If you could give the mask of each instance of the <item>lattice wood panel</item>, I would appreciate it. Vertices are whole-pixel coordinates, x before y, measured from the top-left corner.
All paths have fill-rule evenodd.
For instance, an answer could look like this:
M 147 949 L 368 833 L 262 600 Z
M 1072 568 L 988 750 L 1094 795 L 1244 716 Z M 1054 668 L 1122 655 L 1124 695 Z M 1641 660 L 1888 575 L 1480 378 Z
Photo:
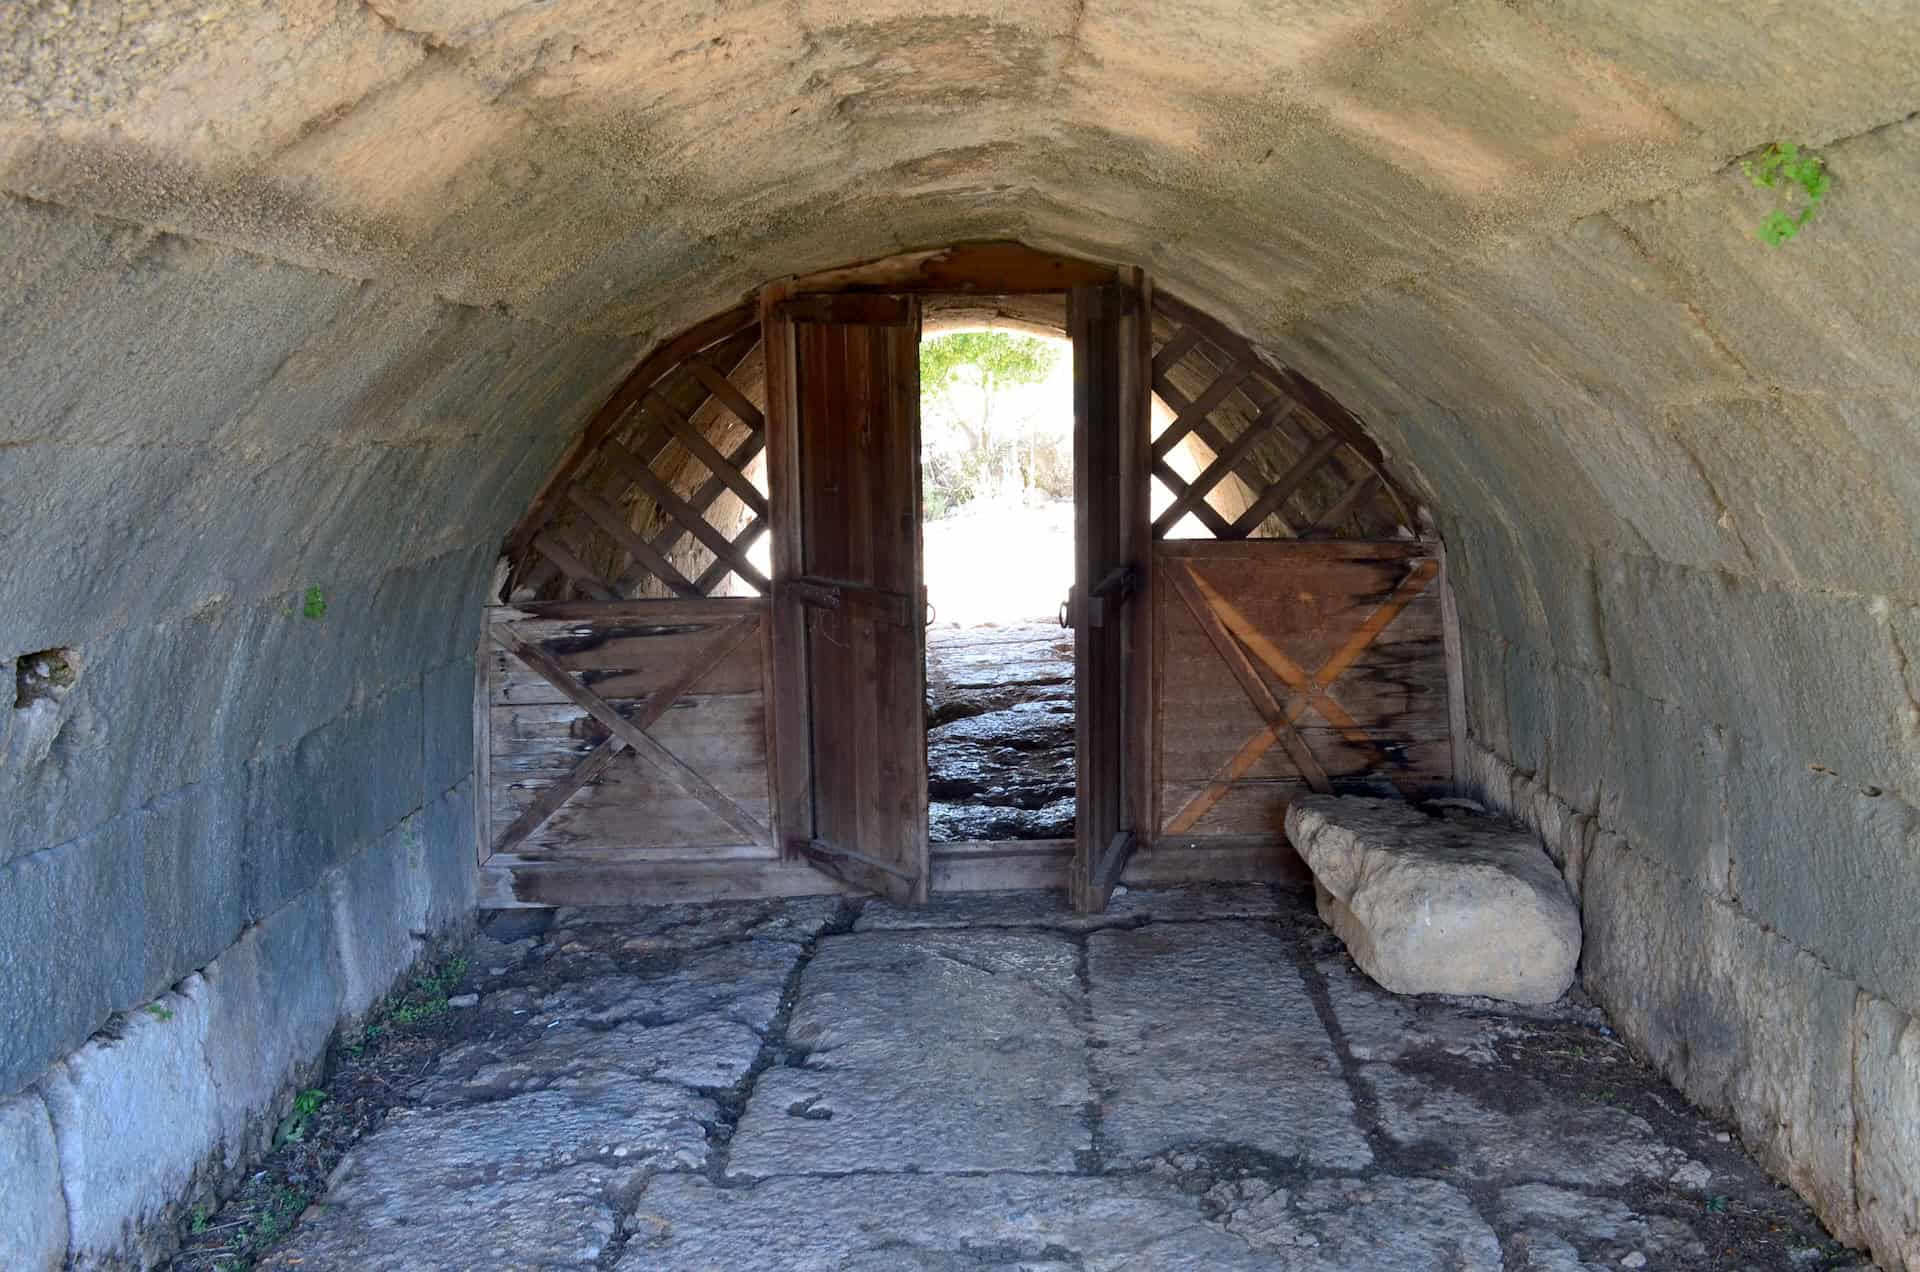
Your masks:
M 1154 433 L 1151 461 L 1153 479 L 1162 494 L 1155 502 L 1153 538 L 1391 538 L 1413 534 L 1412 505 L 1386 475 L 1378 451 L 1346 410 L 1298 373 L 1276 368 L 1259 357 L 1247 342 L 1205 315 L 1169 297 L 1155 293 L 1152 372 L 1155 392 L 1172 417 Z
M 768 508 L 761 462 L 767 431 L 761 405 L 753 399 L 762 380 L 759 326 L 753 310 L 743 307 L 702 324 L 646 359 L 600 411 L 508 541 L 512 595 L 523 600 L 694 598 L 715 596 L 733 579 L 754 593 L 765 594 L 770 584 L 750 554 L 767 529 Z

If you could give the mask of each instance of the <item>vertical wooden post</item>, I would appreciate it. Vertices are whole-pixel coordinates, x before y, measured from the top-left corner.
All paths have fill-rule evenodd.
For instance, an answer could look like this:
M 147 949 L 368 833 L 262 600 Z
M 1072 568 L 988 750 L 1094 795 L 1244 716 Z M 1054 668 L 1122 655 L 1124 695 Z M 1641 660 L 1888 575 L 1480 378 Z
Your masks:
M 1069 295 L 1069 327 L 1074 347 L 1076 560 L 1074 613 L 1076 668 L 1076 850 L 1069 877 L 1072 904 L 1083 913 L 1102 910 L 1144 826 L 1139 752 L 1141 697 L 1138 668 L 1150 622 L 1142 603 L 1150 535 L 1146 486 L 1149 452 L 1146 435 L 1150 367 L 1141 330 L 1151 321 L 1140 272 L 1130 270 L 1122 284 L 1076 287 Z
M 761 292 L 760 310 L 767 392 L 767 469 L 772 585 L 770 600 L 771 639 L 769 708 L 771 715 L 774 838 L 784 857 L 794 857 L 793 844 L 812 840 L 814 833 L 811 752 L 811 695 L 805 645 L 806 611 L 789 584 L 802 573 L 803 547 L 802 492 L 800 488 L 797 389 L 793 324 L 775 311 L 791 292 L 788 280 L 768 284 Z
M 1121 469 L 1122 551 L 1137 565 L 1135 593 L 1126 615 L 1124 657 L 1126 668 L 1123 773 L 1127 803 L 1127 822 L 1135 851 L 1150 850 L 1158 828 L 1156 753 L 1153 716 L 1155 663 L 1153 646 L 1155 574 L 1153 556 L 1151 500 L 1153 376 L 1153 282 L 1144 270 L 1122 271 L 1123 283 L 1129 273 L 1138 299 L 1138 313 L 1131 332 L 1135 345 L 1121 361 L 1124 438 Z

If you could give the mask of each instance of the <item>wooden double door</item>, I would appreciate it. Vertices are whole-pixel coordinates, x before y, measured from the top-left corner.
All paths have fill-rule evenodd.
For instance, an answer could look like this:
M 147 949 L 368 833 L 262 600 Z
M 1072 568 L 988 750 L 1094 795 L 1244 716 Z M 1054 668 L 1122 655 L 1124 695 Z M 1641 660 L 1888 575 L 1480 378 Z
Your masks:
M 793 295 L 776 286 L 762 300 L 769 383 L 769 474 L 773 523 L 771 630 L 775 813 L 784 852 L 852 885 L 902 901 L 925 901 L 932 876 L 928 839 L 918 353 L 921 313 L 917 297 L 866 293 Z M 1071 603 L 1075 631 L 1079 818 L 1071 880 L 1077 903 L 1102 907 L 1131 844 L 1133 821 L 1125 799 L 1128 749 L 1144 742 L 1130 669 L 1147 530 L 1142 296 L 1136 287 L 1075 288 L 1068 299 L 1075 372 L 1076 582 Z
M 529 541 L 574 580 L 577 596 L 490 608 L 476 725 L 483 791 L 479 831 L 486 905 L 526 905 L 790 895 L 848 886 L 913 903 L 947 886 L 1067 885 L 1078 909 L 1101 910 L 1118 880 L 1273 879 L 1290 874 L 1282 823 L 1288 801 L 1303 790 L 1437 793 L 1451 781 L 1447 677 L 1433 546 L 1354 517 L 1382 488 L 1378 468 L 1342 469 L 1340 457 L 1360 454 L 1348 418 L 1199 315 L 1155 295 L 1139 270 L 1109 268 L 1104 280 L 1063 287 L 1074 377 L 1076 834 L 1068 860 L 1054 845 L 963 863 L 929 848 L 918 362 L 923 302 L 914 292 L 767 287 L 753 315 L 735 318 L 686 363 L 737 421 L 724 436 L 656 388 L 657 427 L 610 443 L 605 485 L 564 488 L 628 571 L 652 570 L 672 596 L 637 597 L 617 570 L 594 576 L 558 520 Z M 644 491 L 715 558 L 683 569 L 671 526 L 644 537 L 614 506 L 629 485 Z M 757 324 L 765 410 L 724 379 Z M 706 486 L 679 488 L 645 467 L 682 445 L 710 471 Z M 732 540 L 701 518 L 722 487 L 740 498 L 748 519 Z M 717 596 L 707 584 L 732 570 L 760 596 Z M 770 566 L 764 577 L 746 556 L 749 541 L 770 534 Z M 764 451 L 765 489 L 748 480 L 747 464 Z M 1201 537 L 1175 537 L 1182 517 L 1199 522 Z M 1364 538 L 1331 538 L 1331 529 L 1358 525 Z

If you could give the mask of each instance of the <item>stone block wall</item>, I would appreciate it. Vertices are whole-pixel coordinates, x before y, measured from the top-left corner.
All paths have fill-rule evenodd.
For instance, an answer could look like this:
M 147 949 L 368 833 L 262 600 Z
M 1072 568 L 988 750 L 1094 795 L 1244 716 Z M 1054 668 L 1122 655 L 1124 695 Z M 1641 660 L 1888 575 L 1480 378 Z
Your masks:
M 1893 1268 L 1920 1268 L 1920 1158 L 1913 1129 L 1920 1092 L 1920 643 L 1920 369 L 1920 317 L 1881 281 L 1909 270 L 1920 234 L 1900 207 L 1920 193 L 1920 125 L 1910 119 L 1825 146 L 1838 193 L 1801 239 L 1776 250 L 1752 237 L 1767 202 L 1736 168 L 1667 197 L 1596 216 L 1475 265 L 1409 280 L 1299 326 L 1276 346 L 1355 406 L 1439 511 L 1461 618 L 1474 791 L 1540 830 L 1580 896 L 1587 928 L 1583 980 L 1630 1041 L 1696 1102 L 1737 1122 L 1748 1145 L 1814 1204 L 1836 1234 Z
M 236 1183 L 338 1024 L 366 1011 L 437 938 L 472 920 L 471 706 L 478 617 L 500 538 L 571 434 L 633 358 L 634 341 L 594 338 L 31 201 L 0 198 L 0 230 L 14 271 L 0 281 L 0 491 L 0 933 L 0 1265 L 12 1269 L 152 1257 L 176 1205 L 204 1186 Z M 19 685 L 45 651 L 62 651 L 58 694 L 19 708 Z

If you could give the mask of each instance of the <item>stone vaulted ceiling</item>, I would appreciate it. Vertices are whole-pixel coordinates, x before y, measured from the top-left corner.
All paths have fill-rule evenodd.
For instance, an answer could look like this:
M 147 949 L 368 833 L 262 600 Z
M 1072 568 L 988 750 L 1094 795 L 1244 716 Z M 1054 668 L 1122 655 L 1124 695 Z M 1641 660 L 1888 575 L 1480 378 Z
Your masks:
M 1141 0 L 747 0 L 291 0 L 287 3 L 28 3 L 0 18 L 0 179 L 9 191 L 216 241 L 336 275 L 406 280 L 439 296 L 569 328 L 643 335 L 680 322 L 770 275 L 964 237 L 1007 236 L 1141 261 L 1259 331 L 1273 332 L 1327 305 L 1626 201 L 1644 201 L 1709 178 L 1736 155 L 1785 135 L 1819 143 L 1881 125 L 1919 106 L 1910 4 L 1705 5 L 1414 0 L 1152 3 Z

